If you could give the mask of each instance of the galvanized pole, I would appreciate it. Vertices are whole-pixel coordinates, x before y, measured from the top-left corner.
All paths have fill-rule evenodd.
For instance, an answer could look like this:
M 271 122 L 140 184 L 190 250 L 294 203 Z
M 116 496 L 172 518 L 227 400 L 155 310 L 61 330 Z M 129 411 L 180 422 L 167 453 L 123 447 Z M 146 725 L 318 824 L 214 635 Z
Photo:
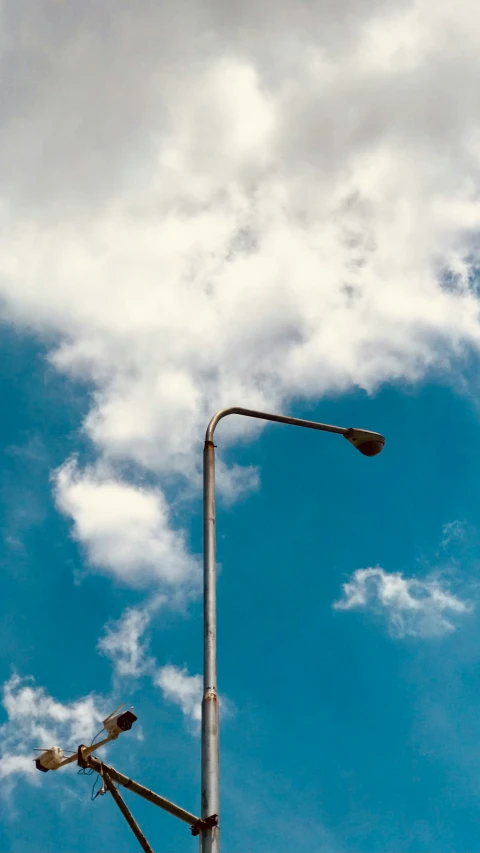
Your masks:
M 234 414 L 343 435 L 350 442 L 365 455 L 375 455 L 382 450 L 385 439 L 380 434 L 363 430 L 357 430 L 280 415 L 261 412 L 238 407 L 233 407 L 219 411 L 211 420 L 206 432 L 203 461 L 203 529 L 204 567 L 204 690 L 202 704 L 202 763 L 201 786 L 201 816 L 204 821 L 210 818 L 210 827 L 200 830 L 200 853 L 220 853 L 219 827 L 212 818 L 219 816 L 219 716 L 217 684 L 216 637 L 216 556 L 215 503 L 215 446 L 213 441 L 215 429 L 219 421 L 227 415 Z M 368 444 L 375 444 L 377 449 L 361 449 Z
M 204 690 L 202 704 L 202 770 L 201 793 L 201 818 L 205 819 L 219 814 L 219 719 L 217 685 L 216 639 L 216 545 L 215 522 L 215 448 L 212 436 L 207 435 L 204 450 L 204 487 L 203 510 L 204 562 Z M 200 846 L 201 853 L 219 853 L 219 827 L 215 826 L 201 831 Z

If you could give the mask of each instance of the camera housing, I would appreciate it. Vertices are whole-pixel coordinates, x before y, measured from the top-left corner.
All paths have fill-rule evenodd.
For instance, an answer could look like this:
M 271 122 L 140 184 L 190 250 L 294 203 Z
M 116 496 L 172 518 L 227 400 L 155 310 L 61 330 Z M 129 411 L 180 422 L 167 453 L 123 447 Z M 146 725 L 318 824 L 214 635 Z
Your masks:
M 34 759 L 35 763 L 36 769 L 42 772 L 47 772 L 50 770 L 55 770 L 59 768 L 65 756 L 63 751 L 59 746 L 54 746 L 46 750 L 44 750 L 38 758 Z
M 114 712 L 106 718 L 103 722 L 104 727 L 110 739 L 114 739 L 122 733 L 130 730 L 133 724 L 137 719 L 136 715 L 130 710 L 128 710 L 119 714 Z
M 125 703 L 123 703 L 102 722 L 107 735 L 103 740 L 97 741 L 97 735 L 89 746 L 82 747 L 85 755 L 89 755 L 109 742 L 116 739 L 122 733 L 130 730 L 137 717 L 131 710 L 121 711 L 125 707 Z M 62 749 L 56 745 L 49 748 L 37 748 L 33 750 L 41 754 L 34 760 L 36 769 L 44 773 L 72 763 L 77 760 L 77 754 L 76 752 L 66 758 Z

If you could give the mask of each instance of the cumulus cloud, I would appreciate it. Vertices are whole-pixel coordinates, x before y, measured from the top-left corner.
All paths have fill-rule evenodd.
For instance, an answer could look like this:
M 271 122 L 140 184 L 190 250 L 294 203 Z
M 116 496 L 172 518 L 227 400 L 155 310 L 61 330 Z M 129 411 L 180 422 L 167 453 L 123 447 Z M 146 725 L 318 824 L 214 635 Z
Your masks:
M 233 404 L 270 409 L 289 408 L 293 400 L 359 387 L 371 392 L 386 380 L 416 381 L 432 368 L 446 371 L 470 349 L 479 349 L 480 105 L 478 74 L 480 23 L 469 0 L 410 0 L 403 4 L 370 0 L 299 4 L 170 0 L 161 4 L 106 0 L 101 7 L 75 0 L 55 5 L 3 0 L 0 69 L 5 91 L 1 106 L 0 173 L 0 317 L 46 340 L 52 364 L 66 375 L 89 384 L 91 404 L 82 428 L 105 466 L 80 470 L 70 461 L 56 473 L 56 506 L 69 517 L 90 565 L 129 585 L 188 586 L 196 571 L 182 535 L 172 527 L 163 491 L 126 483 L 119 472 L 137 466 L 170 486 L 198 483 L 202 436 L 213 411 Z M 229 500 L 258 483 L 257 473 L 222 465 L 218 480 Z M 256 434 L 262 425 L 236 417 L 221 425 L 221 445 Z
M 369 609 L 385 616 L 391 635 L 401 638 L 406 636 L 427 637 L 435 637 L 450 633 L 455 630 L 457 618 L 471 612 L 472 606 L 469 602 L 454 595 L 443 581 L 432 575 L 423 580 L 404 577 L 401 572 L 389 573 L 380 567 L 355 570 L 349 582 L 343 584 L 343 597 L 334 603 L 333 607 L 338 610 Z
M 15 103 L 5 102 L 0 149 L 2 168 L 0 291 L 3 317 L 55 339 L 50 358 L 59 370 L 93 383 L 92 406 L 83 426 L 100 453 L 112 460 L 128 460 L 161 473 L 194 474 L 205 423 L 216 408 L 234 403 L 280 408 L 299 395 L 312 397 L 357 386 L 371 390 L 384 381 L 399 378 L 415 381 L 434 365 L 445 368 L 468 347 L 480 344 L 479 304 L 475 286 L 480 208 L 476 189 L 480 162 L 478 60 L 480 28 L 467 0 L 454 5 L 413 0 L 401 6 L 371 1 L 337 4 L 335 12 L 319 3 L 270 15 L 244 3 L 229 4 L 228 13 L 214 0 L 161 4 L 105 3 L 102 12 L 74 1 L 51 14 L 30 0 L 20 8 L 8 0 L 2 58 L 7 92 L 15 92 Z M 254 428 L 238 418 L 223 440 Z
M 98 469 L 88 468 L 81 472 L 75 460 L 70 459 L 54 473 L 55 498 L 58 509 L 73 520 L 73 535 L 83 546 L 90 565 L 109 574 L 122 583 L 140 587 L 154 583 L 172 587 L 195 585 L 198 567 L 196 559 L 189 554 L 182 532 L 171 529 L 167 501 L 159 488 L 144 488 L 126 483 Z
M 49 695 L 44 688 L 37 686 L 32 678 L 22 678 L 15 673 L 3 686 L 2 703 L 7 715 L 7 720 L 0 728 L 0 779 L 11 777 L 26 776 L 30 782 L 36 782 L 38 773 L 33 764 L 33 748 L 60 745 L 66 752 L 75 750 L 79 743 L 91 740 L 98 729 L 104 716 L 98 706 L 98 699 L 92 694 L 70 703 L 62 704 Z

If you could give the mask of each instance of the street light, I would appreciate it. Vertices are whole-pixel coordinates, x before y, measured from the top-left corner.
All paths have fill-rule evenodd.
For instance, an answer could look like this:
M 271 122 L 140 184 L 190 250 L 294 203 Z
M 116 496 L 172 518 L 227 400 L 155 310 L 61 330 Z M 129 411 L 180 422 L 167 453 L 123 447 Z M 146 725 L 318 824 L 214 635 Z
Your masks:
M 341 435 L 365 456 L 374 456 L 382 452 L 386 439 L 378 433 L 360 429 L 339 427 L 296 418 L 235 407 L 218 411 L 207 427 L 204 450 L 203 525 L 204 559 L 204 691 L 202 703 L 202 725 L 201 834 L 201 853 L 219 853 L 220 845 L 218 820 L 219 810 L 219 718 L 217 684 L 216 639 L 216 546 L 215 523 L 215 446 L 213 440 L 216 427 L 221 419 L 233 414 L 308 428 Z
M 193 836 L 200 835 L 200 853 L 219 853 L 219 722 L 216 671 L 216 580 L 215 499 L 215 448 L 213 437 L 218 422 L 227 415 L 233 414 L 292 425 L 341 435 L 365 456 L 375 456 L 381 452 L 385 443 L 384 437 L 378 433 L 360 429 L 339 427 L 296 418 L 235 407 L 220 411 L 212 418 L 207 428 L 204 451 L 204 657 L 204 691 L 202 703 L 202 751 L 201 818 L 186 810 L 96 758 L 92 753 L 130 728 L 137 718 L 130 710 L 120 713 L 123 704 L 102 721 L 107 737 L 89 746 L 79 745 L 77 751 L 66 758 L 59 746 L 34 750 L 42 753 L 34 760 L 38 770 L 44 773 L 77 762 L 80 768 L 96 771 L 102 778 L 103 783 L 99 793 L 109 792 L 125 818 L 145 853 L 153 853 L 152 849 L 133 816 L 114 784 L 115 782 L 189 825 Z

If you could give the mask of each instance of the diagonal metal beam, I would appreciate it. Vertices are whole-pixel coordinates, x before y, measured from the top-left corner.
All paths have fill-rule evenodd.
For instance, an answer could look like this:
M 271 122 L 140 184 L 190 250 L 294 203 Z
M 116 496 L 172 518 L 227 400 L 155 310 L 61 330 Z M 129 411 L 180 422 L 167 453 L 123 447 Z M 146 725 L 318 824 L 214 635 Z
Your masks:
M 85 745 L 80 745 L 77 754 L 78 765 L 83 768 L 91 767 L 102 777 L 108 775 L 114 781 L 188 824 L 191 828 L 192 835 L 198 835 L 200 831 L 218 826 L 218 815 L 212 815 L 202 819 L 187 811 L 142 785 L 126 776 L 112 767 L 105 764 L 89 753 Z
M 103 780 L 106 788 L 111 794 L 115 802 L 119 808 L 128 824 L 138 840 L 140 845 L 145 853 L 154 853 L 145 836 L 139 826 L 114 784 L 107 770 L 103 766 Z

